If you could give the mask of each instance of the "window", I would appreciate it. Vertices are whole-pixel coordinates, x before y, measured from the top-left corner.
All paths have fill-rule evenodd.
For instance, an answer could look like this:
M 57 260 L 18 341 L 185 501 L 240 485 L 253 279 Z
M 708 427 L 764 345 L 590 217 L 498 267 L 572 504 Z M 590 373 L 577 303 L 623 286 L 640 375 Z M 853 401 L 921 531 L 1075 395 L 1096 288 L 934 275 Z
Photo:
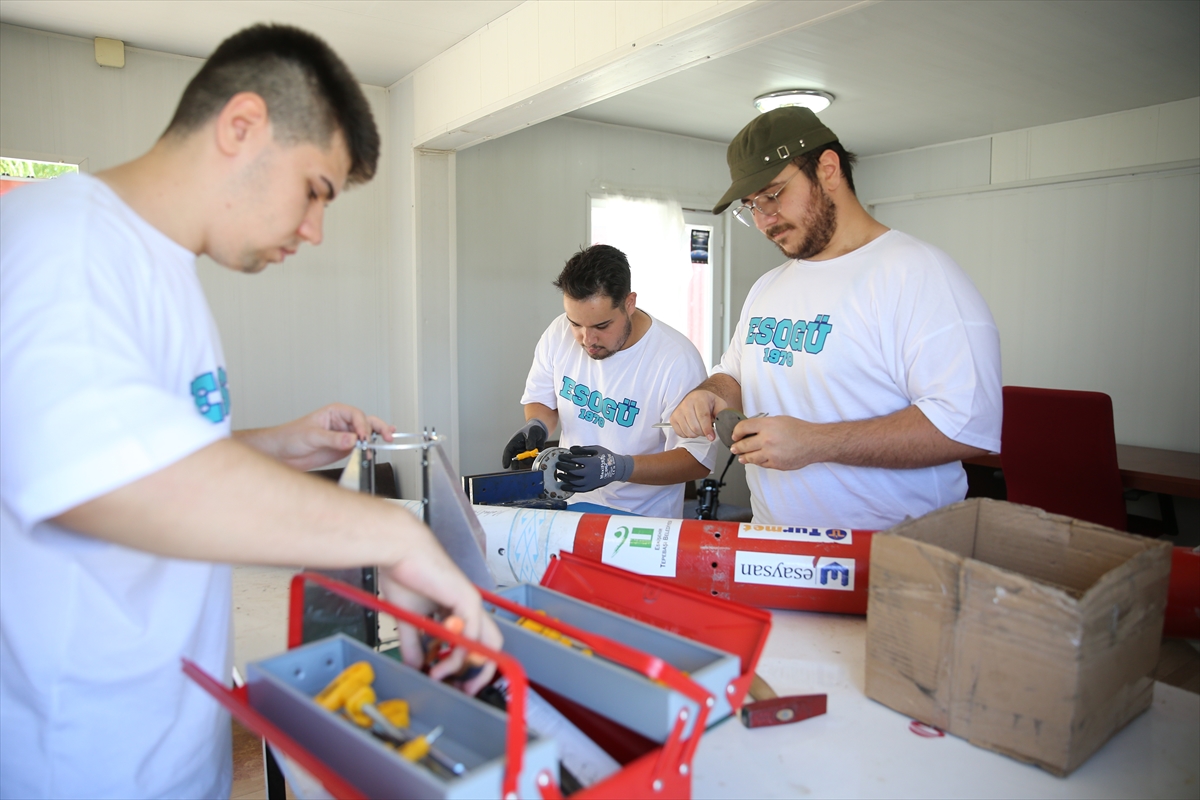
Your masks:
M 591 198 L 591 244 L 609 244 L 623 251 L 630 262 L 633 290 L 637 295 L 637 306 L 688 337 L 696 346 L 706 366 L 713 364 L 713 292 L 714 228 L 709 225 L 685 223 L 684 211 L 678 203 L 662 200 L 607 196 Z
M 49 162 L 14 158 L 0 157 L 0 196 L 5 193 L 26 183 L 56 178 L 64 174 L 79 172 L 79 166 L 75 164 Z

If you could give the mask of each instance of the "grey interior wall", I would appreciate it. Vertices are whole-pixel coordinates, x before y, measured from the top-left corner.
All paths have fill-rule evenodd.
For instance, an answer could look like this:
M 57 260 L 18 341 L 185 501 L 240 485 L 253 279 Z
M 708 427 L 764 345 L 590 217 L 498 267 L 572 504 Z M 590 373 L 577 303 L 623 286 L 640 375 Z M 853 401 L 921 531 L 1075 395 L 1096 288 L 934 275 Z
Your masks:
M 1052 184 L 986 191 L 968 191 L 989 184 L 989 138 L 864 159 L 859 168 L 859 194 L 863 201 L 950 189 L 946 195 L 877 204 L 873 213 L 885 224 L 918 236 L 946 250 L 969 274 L 989 304 L 1001 334 L 1004 383 L 1107 392 L 1113 399 L 1117 442 L 1193 452 L 1200 450 L 1200 228 L 1200 171 L 1195 168 L 1081 179 L 1064 176 Z
M 279 423 L 336 400 L 360 406 L 371 413 L 389 416 L 387 274 L 388 146 L 378 176 L 371 184 L 348 191 L 327 209 L 324 244 L 307 248 L 257 277 L 235 274 L 201 258 L 198 270 L 224 341 L 236 427 L 245 428 Z M 92 41 L 0 25 L 0 150 L 4 155 L 83 161 L 85 170 L 93 173 L 134 158 L 150 148 L 165 128 L 185 85 L 202 64 L 201 60 L 127 48 L 124 69 L 97 66 Z M 387 92 L 375 87 L 364 87 L 387 143 Z
M 500 454 L 509 436 L 523 421 L 520 399 L 536 342 L 548 323 L 562 311 L 561 294 L 550 284 L 569 256 L 585 244 L 590 193 L 618 190 L 679 200 L 685 207 L 709 207 L 729 186 L 724 144 L 561 117 L 457 153 L 460 432 L 462 472 L 469 474 L 500 470 Z M 733 256 L 735 314 L 753 278 L 780 262 L 778 257 L 749 247 L 740 252 L 741 233 L 735 233 Z

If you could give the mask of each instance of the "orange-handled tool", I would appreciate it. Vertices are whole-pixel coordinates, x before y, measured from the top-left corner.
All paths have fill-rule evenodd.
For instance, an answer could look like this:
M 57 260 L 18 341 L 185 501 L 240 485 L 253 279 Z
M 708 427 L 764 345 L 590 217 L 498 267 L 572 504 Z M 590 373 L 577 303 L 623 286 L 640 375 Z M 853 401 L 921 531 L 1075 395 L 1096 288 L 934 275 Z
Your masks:
M 364 660 L 348 666 L 319 693 L 314 697 L 314 701 L 322 707 L 335 712 L 341 709 L 349 698 L 361 688 L 370 686 L 374 679 L 374 673 L 370 664 Z
M 443 726 L 439 725 L 428 733 L 416 737 L 398 748 L 398 752 L 402 757 L 411 762 L 417 762 L 429 754 L 432 744 L 443 732 Z

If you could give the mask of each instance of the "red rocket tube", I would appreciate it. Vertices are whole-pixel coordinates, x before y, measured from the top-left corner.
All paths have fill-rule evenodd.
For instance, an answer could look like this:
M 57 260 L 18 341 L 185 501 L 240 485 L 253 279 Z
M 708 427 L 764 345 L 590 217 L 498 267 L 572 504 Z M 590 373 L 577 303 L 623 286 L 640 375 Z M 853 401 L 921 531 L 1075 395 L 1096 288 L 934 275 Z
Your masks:
M 663 578 L 704 593 L 759 607 L 866 615 L 871 531 L 827 529 L 702 520 L 680 520 L 675 576 Z M 573 554 L 601 562 L 604 542 L 611 520 L 625 521 L 625 517 L 585 514 L 579 521 L 574 540 Z
M 679 520 L 678 543 L 674 577 L 656 576 L 704 593 L 759 607 L 866 615 L 871 541 L 874 531 L 812 528 L 701 520 Z M 1174 548 L 1163 635 L 1200 638 L 1200 553 L 1188 548 Z M 580 557 L 601 562 L 605 536 L 609 532 L 611 520 L 639 519 L 584 513 L 575 531 L 573 552 Z

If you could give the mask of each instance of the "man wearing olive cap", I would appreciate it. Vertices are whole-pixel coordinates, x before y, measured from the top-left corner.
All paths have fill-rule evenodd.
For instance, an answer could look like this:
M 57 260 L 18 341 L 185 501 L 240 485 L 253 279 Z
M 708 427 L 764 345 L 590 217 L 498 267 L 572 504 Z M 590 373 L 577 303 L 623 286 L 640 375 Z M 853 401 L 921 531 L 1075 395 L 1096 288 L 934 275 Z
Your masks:
M 736 217 L 769 237 L 790 260 L 760 278 L 747 296 L 734 337 L 712 375 L 685 398 L 670 418 L 677 435 L 714 437 L 713 418 L 724 408 L 741 409 L 749 418 L 734 428 L 732 452 L 746 465 L 755 521 L 880 530 L 965 497 L 966 477 L 959 460 L 1000 448 L 1001 386 L 998 331 L 984 300 L 957 264 L 939 249 L 881 224 L 867 213 L 855 195 L 851 170 L 855 160 L 810 110 L 784 107 L 756 118 L 739 133 L 727 149 L 732 185 L 713 210 L 719 214 L 737 200 Z

